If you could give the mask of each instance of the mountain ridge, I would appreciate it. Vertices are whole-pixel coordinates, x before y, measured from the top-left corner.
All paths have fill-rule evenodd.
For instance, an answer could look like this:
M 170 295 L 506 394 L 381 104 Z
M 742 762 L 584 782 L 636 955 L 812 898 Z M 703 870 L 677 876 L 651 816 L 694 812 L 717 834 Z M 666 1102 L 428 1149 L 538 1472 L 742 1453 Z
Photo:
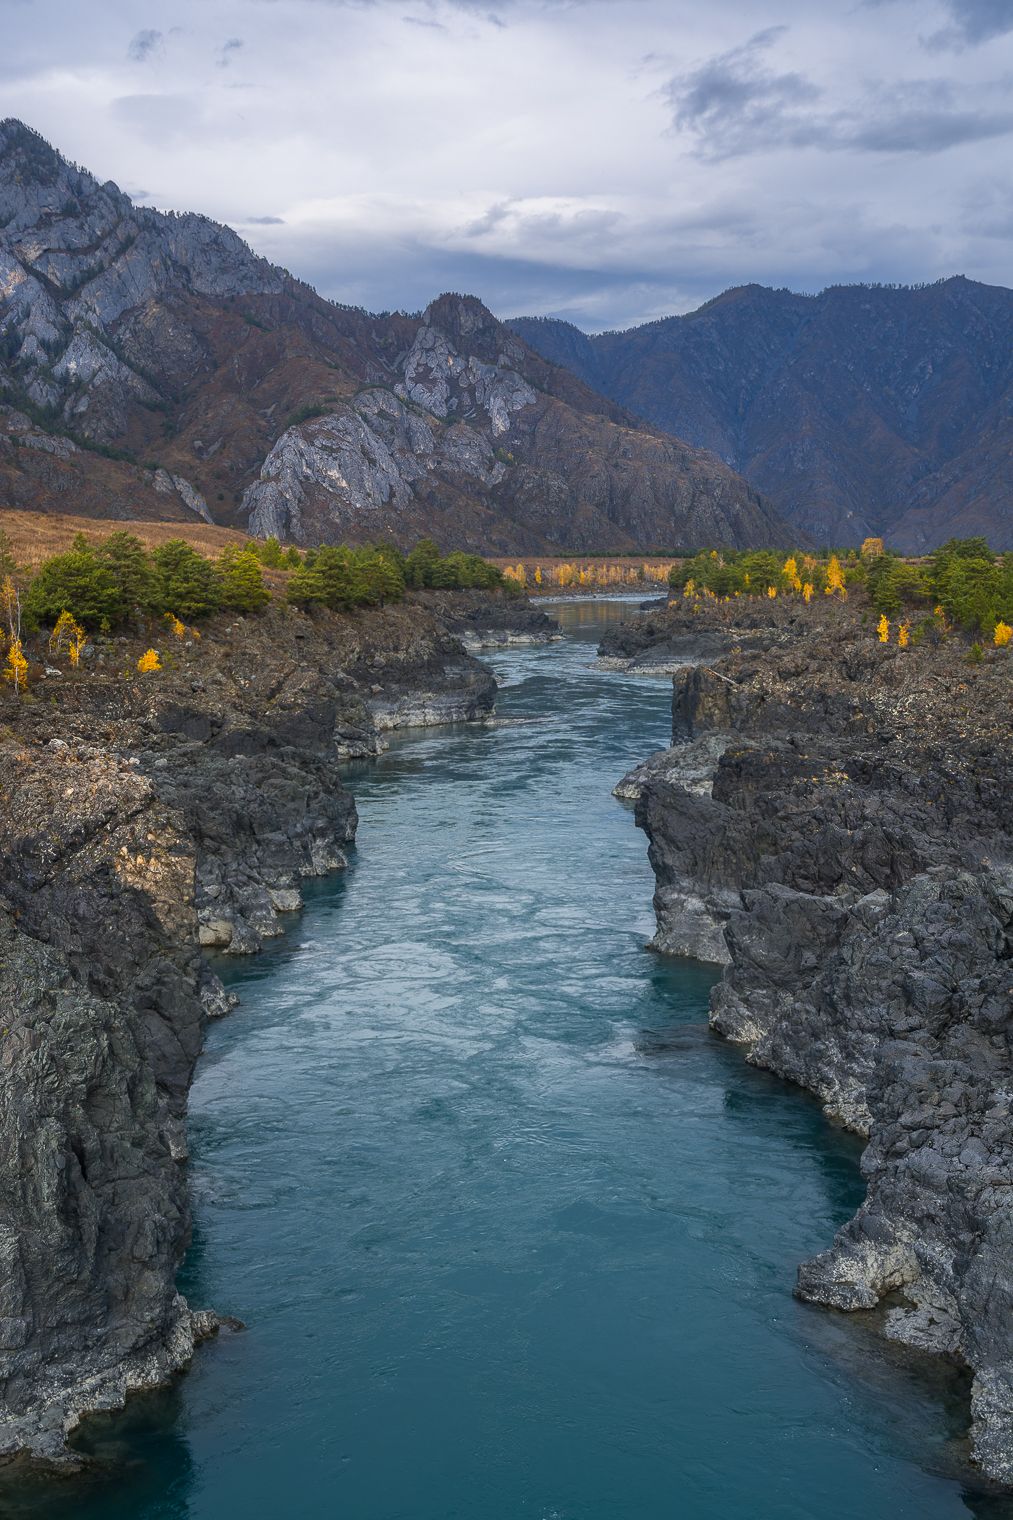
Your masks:
M 986 534 L 998 548 L 1013 548 L 1013 291 L 957 276 L 923 286 L 832 285 L 813 295 L 752 284 L 729 288 L 694 312 L 594 336 L 553 318 L 515 318 L 508 325 L 545 356 L 568 367 L 647 421 L 711 450 L 752 482 L 787 518 L 823 543 L 854 543 L 871 533 L 908 552 L 922 552 L 953 534 Z
M 234 231 L 199 215 L 138 208 L 111 181 L 101 184 L 18 121 L 0 122 L 0 501 L 16 508 L 219 523 L 306 542 L 389 537 L 406 543 L 431 534 L 445 546 L 504 553 L 672 548 L 716 542 L 745 547 L 787 543 L 792 533 L 763 498 L 717 458 L 646 423 L 531 349 L 472 296 L 443 295 L 420 315 L 374 314 L 328 302 L 301 281 L 253 253 Z

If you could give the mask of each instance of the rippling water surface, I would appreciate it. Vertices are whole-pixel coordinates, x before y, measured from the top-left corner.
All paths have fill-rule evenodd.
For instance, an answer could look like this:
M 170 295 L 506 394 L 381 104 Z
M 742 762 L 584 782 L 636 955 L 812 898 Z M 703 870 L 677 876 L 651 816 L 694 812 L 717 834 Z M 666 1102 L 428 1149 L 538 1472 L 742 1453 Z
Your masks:
M 856 1142 L 826 1126 L 814 1102 L 747 1065 L 706 1030 L 709 969 L 660 959 L 643 948 L 653 929 L 645 840 L 609 789 L 628 767 L 668 739 L 670 684 L 593 669 L 602 622 L 630 608 L 583 604 L 565 608 L 566 641 L 491 657 L 503 685 L 496 726 L 404 735 L 380 762 L 351 772 L 361 817 L 358 853 L 347 876 L 317 886 L 283 944 L 233 973 L 243 1007 L 213 1028 L 191 1101 L 197 1236 L 182 1285 L 191 1302 L 239 1315 L 249 1329 L 208 1346 L 172 1392 L 135 1401 L 126 1417 L 92 1422 L 84 1439 L 114 1475 L 81 1487 L 11 1489 L 4 1513 L 90 1520 L 275 1520 L 838 1520 L 1009 1516 L 1005 1504 L 965 1490 L 956 1478 L 964 1393 L 936 1363 L 911 1364 L 861 1323 L 798 1305 L 790 1295 L 797 1260 L 824 1245 L 860 1200 Z

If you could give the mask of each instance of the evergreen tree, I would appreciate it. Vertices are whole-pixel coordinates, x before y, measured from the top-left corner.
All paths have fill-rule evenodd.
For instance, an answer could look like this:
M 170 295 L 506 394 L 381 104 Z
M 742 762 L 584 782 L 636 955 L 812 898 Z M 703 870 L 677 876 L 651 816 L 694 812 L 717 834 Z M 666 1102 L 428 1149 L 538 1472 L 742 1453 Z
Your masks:
M 440 552 L 433 540 L 423 539 L 412 549 L 405 562 L 404 576 L 407 585 L 415 590 L 433 586 L 433 576 L 440 561 Z
M 312 566 L 304 564 L 293 573 L 288 582 L 286 592 L 287 600 L 296 605 L 305 607 L 314 604 L 323 604 L 326 599 L 326 590 L 323 578 L 314 562 Z
M 122 621 L 135 612 L 149 613 L 157 609 L 158 585 L 152 562 L 139 538 L 129 532 L 120 530 L 112 534 L 100 544 L 95 552 L 99 562 L 108 573 L 115 587 L 117 603 L 115 621 Z
M 238 612 L 249 613 L 261 610 L 270 600 L 270 593 L 264 583 L 261 565 L 255 555 L 244 549 L 229 547 L 219 557 L 218 564 L 221 592 L 221 606 Z
M 159 607 L 187 619 L 199 618 L 218 609 L 221 604 L 221 580 L 213 566 L 182 539 L 173 539 L 159 546 L 152 554 L 157 579 Z
M 42 623 L 55 623 L 62 612 L 67 611 L 86 628 L 95 629 L 111 626 L 118 619 L 120 603 L 116 585 L 109 571 L 88 545 L 83 549 L 75 549 L 52 557 L 43 563 L 29 585 L 24 602 L 25 619 L 29 626 L 36 627 Z

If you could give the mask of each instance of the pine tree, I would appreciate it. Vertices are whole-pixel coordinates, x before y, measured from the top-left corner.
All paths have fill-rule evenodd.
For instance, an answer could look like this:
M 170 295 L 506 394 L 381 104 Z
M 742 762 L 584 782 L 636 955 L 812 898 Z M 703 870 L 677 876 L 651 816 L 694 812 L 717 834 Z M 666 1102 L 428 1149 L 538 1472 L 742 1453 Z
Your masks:
M 83 539 L 86 546 L 52 557 L 44 562 L 30 583 L 25 599 L 25 614 L 29 627 L 56 621 L 62 612 L 67 611 L 83 626 L 94 629 L 112 625 L 119 617 L 120 601 L 116 586 L 109 571 Z
M 159 546 L 152 555 L 158 582 L 158 598 L 160 606 L 186 618 L 199 618 L 218 609 L 221 604 L 221 583 L 215 568 L 182 539 L 173 539 Z
M 230 546 L 223 551 L 218 560 L 222 606 L 236 612 L 249 613 L 261 610 L 270 600 L 270 593 L 264 582 L 261 564 L 257 557 L 246 550 Z
M 107 572 L 115 589 L 116 607 L 113 621 L 121 621 L 136 613 L 146 614 L 156 610 L 158 593 L 157 581 L 152 562 L 139 538 L 129 532 L 120 530 L 112 534 L 101 543 L 95 552 L 98 562 Z

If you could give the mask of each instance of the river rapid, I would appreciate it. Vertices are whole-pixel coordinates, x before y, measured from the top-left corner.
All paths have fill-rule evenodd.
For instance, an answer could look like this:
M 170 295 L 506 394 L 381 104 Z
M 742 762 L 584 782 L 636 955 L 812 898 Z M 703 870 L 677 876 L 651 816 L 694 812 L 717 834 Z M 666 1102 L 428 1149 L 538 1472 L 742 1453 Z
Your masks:
M 495 724 L 403 734 L 380 761 L 349 769 L 361 822 L 350 871 L 310 888 L 305 911 L 274 949 L 228 972 L 243 1005 L 211 1030 L 190 1105 L 196 1233 L 181 1287 L 191 1303 L 238 1315 L 249 1327 L 200 1350 L 191 1372 L 167 1392 L 134 1400 L 126 1414 L 92 1420 L 78 1441 L 109 1465 L 109 1476 L 53 1485 L 8 1480 L 0 1513 L 62 1520 L 564 1520 L 953 1520 L 1013 1513 L 960 1481 L 963 1384 L 952 1371 L 883 1343 L 866 1318 L 830 1315 L 792 1300 L 796 1262 L 824 1246 L 862 1198 L 856 1140 L 830 1127 L 807 1096 L 750 1067 L 706 1028 L 711 968 L 664 960 L 644 948 L 654 929 L 646 842 L 610 789 L 630 766 L 669 741 L 671 682 L 595 670 L 595 647 L 606 620 L 632 615 L 628 603 L 563 605 L 564 641 L 489 656 L 502 687 Z

